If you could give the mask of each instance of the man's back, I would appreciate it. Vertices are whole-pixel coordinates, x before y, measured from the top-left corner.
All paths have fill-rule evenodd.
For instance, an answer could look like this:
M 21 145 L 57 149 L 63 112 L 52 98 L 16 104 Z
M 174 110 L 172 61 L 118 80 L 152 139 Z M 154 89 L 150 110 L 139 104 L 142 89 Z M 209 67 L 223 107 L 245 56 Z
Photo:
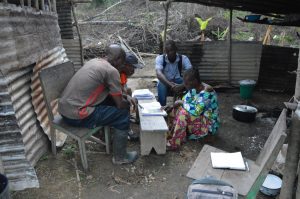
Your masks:
M 77 71 L 70 81 L 65 89 L 59 102 L 58 111 L 63 115 L 71 119 L 81 119 L 85 118 L 93 112 L 94 106 L 101 103 L 108 95 L 121 94 L 121 89 L 119 76 L 119 72 L 110 64 L 106 60 L 102 59 L 92 59 L 85 64 L 79 71 Z

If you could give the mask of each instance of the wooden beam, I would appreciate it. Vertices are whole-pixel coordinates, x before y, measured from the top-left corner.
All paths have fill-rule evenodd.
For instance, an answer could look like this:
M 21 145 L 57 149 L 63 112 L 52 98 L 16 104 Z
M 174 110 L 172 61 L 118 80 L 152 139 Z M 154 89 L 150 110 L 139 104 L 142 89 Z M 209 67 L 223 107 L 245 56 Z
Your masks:
M 297 174 L 298 164 L 299 164 L 300 144 L 300 111 L 298 108 L 294 113 L 292 119 L 292 124 L 291 131 L 289 135 L 288 146 L 286 161 L 284 170 L 283 183 L 279 198 L 282 199 L 292 198 L 294 186 Z M 298 57 L 298 63 L 297 76 L 295 88 L 295 92 L 294 99 L 295 97 L 295 102 L 299 103 L 300 95 L 300 54 Z M 300 198 L 299 191 L 300 193 L 299 187 L 300 189 L 299 181 L 298 179 L 298 182 L 297 199 Z M 299 180 L 299 175 L 300 171 L 298 171 L 298 178 Z
M 52 4 L 52 8 L 53 12 L 57 12 L 56 5 L 56 0 L 53 0 Z
M 92 3 L 92 0 L 72 0 L 71 2 L 75 4 L 88 3 Z
M 232 14 L 233 10 L 231 8 L 230 10 L 230 14 L 229 29 L 229 37 L 228 41 L 229 45 L 229 54 L 228 59 L 229 57 L 228 62 L 228 82 L 230 86 L 231 84 L 231 76 L 232 60 Z
M 80 21 L 79 23 L 78 21 L 78 25 L 129 25 L 133 23 L 134 22 L 124 21 Z M 73 25 L 75 26 L 75 22 Z
M 39 9 L 39 0 L 34 0 L 35 2 L 35 8 L 38 9 Z
M 23 9 L 24 6 L 24 0 L 20 0 L 20 4 Z
M 41 0 L 41 10 L 45 10 L 45 0 Z

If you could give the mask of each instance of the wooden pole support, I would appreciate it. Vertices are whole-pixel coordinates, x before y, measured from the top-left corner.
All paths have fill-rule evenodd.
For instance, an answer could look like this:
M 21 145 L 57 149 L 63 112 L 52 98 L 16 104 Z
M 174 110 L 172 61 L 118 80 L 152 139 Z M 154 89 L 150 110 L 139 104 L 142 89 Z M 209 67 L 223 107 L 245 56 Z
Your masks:
M 45 0 L 41 0 L 41 9 L 44 10 L 45 10 Z
M 57 12 L 56 5 L 56 0 L 53 0 L 52 5 L 53 12 Z
M 27 6 L 30 7 L 31 7 L 31 0 L 27 0 Z
M 228 84 L 231 85 L 231 78 L 232 80 L 231 76 L 232 60 L 232 12 L 233 12 L 231 8 L 230 11 L 230 16 L 229 31 L 229 41 L 228 39 L 229 45 L 229 49 L 228 64 Z
M 39 9 L 39 0 L 35 0 L 35 8 L 38 9 Z
M 20 0 L 20 4 L 23 9 L 24 6 L 24 0 Z

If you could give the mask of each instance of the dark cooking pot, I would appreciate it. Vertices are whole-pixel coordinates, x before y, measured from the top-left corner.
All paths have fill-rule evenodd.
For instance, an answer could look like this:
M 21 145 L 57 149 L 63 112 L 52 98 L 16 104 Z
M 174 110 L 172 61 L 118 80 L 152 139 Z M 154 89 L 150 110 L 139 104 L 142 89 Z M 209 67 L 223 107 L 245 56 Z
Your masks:
M 239 121 L 244 122 L 252 122 L 254 121 L 256 116 L 257 110 L 255 107 L 244 105 L 235 105 L 234 107 L 233 105 L 233 110 L 232 114 L 233 118 Z

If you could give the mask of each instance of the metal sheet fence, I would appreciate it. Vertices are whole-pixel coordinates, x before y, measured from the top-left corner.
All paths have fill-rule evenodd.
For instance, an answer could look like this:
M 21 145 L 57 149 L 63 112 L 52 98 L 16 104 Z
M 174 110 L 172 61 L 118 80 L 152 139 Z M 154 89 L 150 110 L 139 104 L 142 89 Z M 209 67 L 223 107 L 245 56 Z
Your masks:
M 192 63 L 193 67 L 198 68 L 199 73 L 202 80 L 209 83 L 216 85 L 217 84 L 223 84 L 229 82 L 229 66 L 229 51 L 228 42 L 224 41 L 220 41 L 216 42 L 205 42 L 201 44 L 200 42 L 190 42 L 178 43 L 177 45 L 179 53 L 187 55 L 190 59 Z M 238 80 L 249 79 L 257 80 L 258 78 L 260 63 L 262 45 L 257 42 L 232 42 L 232 54 L 231 77 L 231 85 L 238 85 Z

